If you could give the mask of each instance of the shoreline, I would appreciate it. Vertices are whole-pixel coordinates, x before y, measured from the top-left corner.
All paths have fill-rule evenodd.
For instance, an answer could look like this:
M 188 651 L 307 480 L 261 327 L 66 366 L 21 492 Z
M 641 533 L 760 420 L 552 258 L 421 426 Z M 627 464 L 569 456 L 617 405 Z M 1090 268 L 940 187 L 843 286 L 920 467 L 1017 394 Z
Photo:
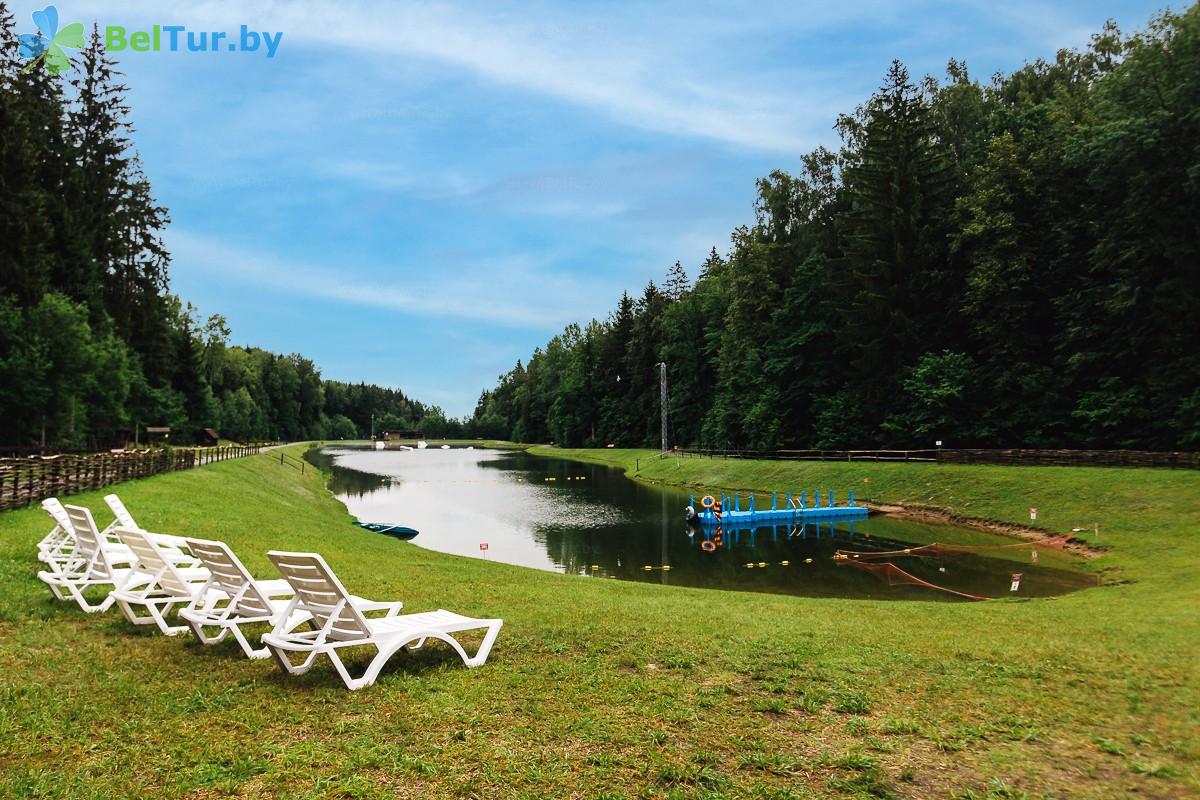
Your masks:
M 870 513 L 970 528 L 1034 543 L 1062 535 L 1046 529 L 984 517 L 965 515 L 938 506 L 862 500 L 859 504 L 869 509 Z M 736 487 L 721 485 L 700 487 L 683 481 L 674 481 L 644 476 L 624 465 L 624 474 L 629 479 L 649 485 L 667 486 L 693 490 L 771 492 L 773 488 L 765 486 L 746 486 Z M 574 451 L 566 451 L 543 445 L 529 445 L 519 448 L 534 455 L 563 458 L 581 463 L 600 464 L 620 469 L 623 465 L 611 459 L 576 455 Z M 1061 549 L 1089 562 L 1111 552 L 1111 548 L 1090 543 L 1077 537 L 1071 537 Z M 744 458 L 738 462 L 743 464 L 766 463 Z M 1120 571 L 1115 567 L 1108 567 L 1106 573 Z

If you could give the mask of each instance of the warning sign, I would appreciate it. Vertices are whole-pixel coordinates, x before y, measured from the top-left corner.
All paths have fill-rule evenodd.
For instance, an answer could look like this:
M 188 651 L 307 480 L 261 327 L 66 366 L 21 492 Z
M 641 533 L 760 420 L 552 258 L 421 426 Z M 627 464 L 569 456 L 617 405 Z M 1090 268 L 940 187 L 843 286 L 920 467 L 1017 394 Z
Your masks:
M 488 543 L 484 542 L 479 544 L 479 549 L 482 551 L 486 551 L 489 547 Z
M 1036 507 L 1030 507 L 1029 511 L 1031 520 L 1037 520 L 1038 510 Z

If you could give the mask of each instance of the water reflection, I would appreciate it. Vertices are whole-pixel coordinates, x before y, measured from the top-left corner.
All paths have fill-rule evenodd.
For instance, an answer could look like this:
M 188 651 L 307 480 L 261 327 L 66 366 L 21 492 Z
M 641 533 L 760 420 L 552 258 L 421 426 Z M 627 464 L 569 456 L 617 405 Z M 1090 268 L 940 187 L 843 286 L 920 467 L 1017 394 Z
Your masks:
M 682 516 L 689 494 L 628 481 L 618 470 L 522 453 L 484 450 L 377 451 L 340 447 L 309 453 L 310 460 L 331 472 L 330 486 L 359 520 L 407 525 L 422 531 L 413 543 L 430 549 L 573 574 L 680 585 L 820 596 L 954 600 L 954 596 L 918 586 L 890 586 L 874 574 L 840 564 L 834 557 L 837 550 L 900 550 L 933 542 L 973 545 L 1011 544 L 1012 540 L 977 531 L 883 516 L 852 523 L 727 528 L 719 532 L 686 525 Z M 1031 547 L 939 557 L 905 557 L 895 563 L 920 580 L 966 593 L 991 597 L 1008 595 L 1013 572 L 1023 573 L 1019 596 L 1045 596 L 1095 585 L 1094 575 L 1078 571 L 1076 561 L 1057 551 L 1041 551 L 1035 563 Z

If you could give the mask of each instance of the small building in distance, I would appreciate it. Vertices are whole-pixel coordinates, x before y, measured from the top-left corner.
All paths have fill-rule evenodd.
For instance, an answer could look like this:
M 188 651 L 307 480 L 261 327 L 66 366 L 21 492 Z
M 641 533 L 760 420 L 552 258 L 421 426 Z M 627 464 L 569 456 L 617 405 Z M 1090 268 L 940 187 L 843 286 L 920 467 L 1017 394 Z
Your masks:
M 423 432 L 418 430 L 384 430 L 379 438 L 384 441 L 417 440 L 421 440 L 425 438 Z
M 146 436 L 146 443 L 152 446 L 166 442 L 169 438 L 171 430 L 169 426 L 156 427 L 154 426 L 148 426 L 143 429 Z

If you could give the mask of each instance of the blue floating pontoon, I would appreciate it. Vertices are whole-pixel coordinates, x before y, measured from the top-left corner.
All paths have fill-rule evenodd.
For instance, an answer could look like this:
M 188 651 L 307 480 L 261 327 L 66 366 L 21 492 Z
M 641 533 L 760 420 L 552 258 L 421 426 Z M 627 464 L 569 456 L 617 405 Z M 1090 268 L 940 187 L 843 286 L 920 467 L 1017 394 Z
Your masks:
M 812 521 L 862 520 L 868 518 L 868 509 L 855 505 L 854 494 L 851 489 L 848 504 L 843 506 L 835 505 L 834 493 L 829 490 L 827 504 L 822 505 L 819 491 L 814 493 L 813 504 L 808 504 L 805 492 L 801 492 L 798 498 L 787 492 L 783 508 L 779 507 L 778 493 L 772 493 L 771 509 L 756 509 L 754 493 L 749 494 L 748 509 L 740 509 L 740 493 L 730 497 L 723 495 L 718 499 L 713 497 L 715 507 L 705 508 L 691 497 L 687 511 L 689 520 L 708 526 L 725 525 L 737 526 L 783 524 L 801 524 Z

